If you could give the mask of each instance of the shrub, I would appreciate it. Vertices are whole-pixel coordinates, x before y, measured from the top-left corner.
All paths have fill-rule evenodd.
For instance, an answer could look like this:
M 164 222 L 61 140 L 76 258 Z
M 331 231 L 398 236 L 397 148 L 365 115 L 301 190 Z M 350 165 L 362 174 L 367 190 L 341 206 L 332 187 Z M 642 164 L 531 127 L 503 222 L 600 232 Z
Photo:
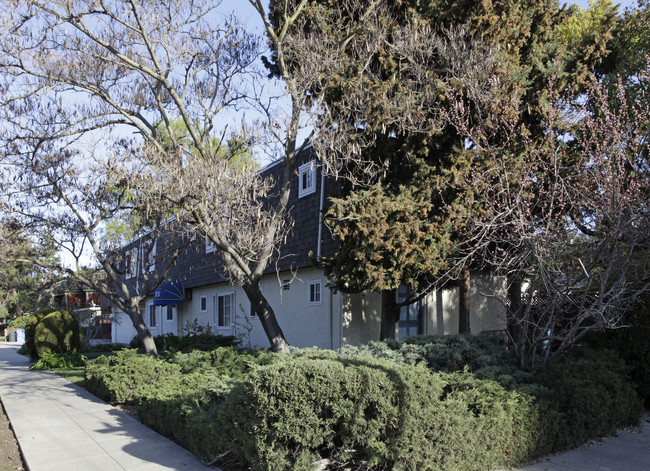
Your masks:
M 588 338 L 587 342 L 592 348 L 614 350 L 631 368 L 631 377 L 637 387 L 637 391 L 644 401 L 645 407 L 650 409 L 650 343 L 648 339 L 650 335 L 650 295 L 645 295 L 634 308 L 625 317 L 625 322 L 631 327 L 623 329 L 610 330 L 600 333 L 594 333 Z
M 612 351 L 595 351 L 584 349 L 573 352 L 570 356 L 559 360 L 537 376 L 537 380 L 544 388 L 538 393 L 541 398 L 551 403 L 564 419 L 560 429 L 555 432 L 554 450 L 563 450 L 579 445 L 591 438 L 612 434 L 621 426 L 638 423 L 642 410 L 642 403 L 629 378 L 629 372 L 624 362 Z
M 126 348 L 123 344 L 98 343 L 94 345 L 90 345 L 86 351 L 86 353 L 107 353 L 120 351 Z
M 189 352 L 195 350 L 210 351 L 220 347 L 226 347 L 235 346 L 239 343 L 235 336 L 214 335 L 210 333 L 202 333 L 191 335 L 179 336 L 169 333 L 153 337 L 159 354 L 172 354 L 176 352 Z M 136 334 L 129 344 L 130 348 L 144 351 L 141 339 Z
M 141 420 L 209 462 L 224 453 L 253 470 L 312 470 L 316 461 L 328 460 L 328 469 L 459 470 L 482 470 L 510 466 L 581 443 L 587 439 L 613 432 L 617 427 L 638 421 L 641 409 L 623 362 L 611 353 L 578 352 L 555 362 L 532 382 L 529 373 L 523 382 L 511 375 L 505 387 L 496 381 L 478 378 L 469 365 L 479 372 L 502 371 L 506 360 L 493 361 L 466 352 L 477 350 L 471 340 L 469 349 L 464 342 L 452 342 L 453 357 L 469 361 L 463 371 L 432 372 L 424 361 L 406 364 L 427 351 L 426 345 L 411 344 L 406 348 L 385 343 L 372 346 L 377 356 L 397 354 L 400 363 L 391 360 L 339 355 L 330 351 L 300 350 L 289 356 L 260 351 L 237 352 L 234 348 L 221 348 L 208 352 L 177 353 L 164 361 L 128 350 L 89 363 L 86 372 L 87 388 L 108 401 L 137 403 Z
M 86 357 L 78 353 L 71 354 L 69 353 L 44 353 L 40 359 L 30 366 L 30 369 L 35 370 L 45 370 L 57 368 L 69 368 L 85 366 L 86 361 Z
M 39 312 L 32 316 L 26 316 L 29 317 L 25 322 L 25 341 L 24 346 L 27 354 L 30 358 L 34 360 L 38 359 L 38 354 L 36 350 L 34 341 L 35 337 L 35 329 L 37 324 L 46 316 L 51 313 L 57 311 L 49 310 L 45 310 Z
M 66 311 L 55 311 L 45 316 L 36 323 L 34 329 L 34 349 L 38 358 L 47 353 L 75 353 L 79 351 L 81 346 L 81 330 L 78 322 L 71 314 Z
M 25 315 L 12 320 L 8 323 L 7 328 L 19 329 L 23 329 L 30 323 L 36 320 L 34 315 Z
M 326 458 L 345 468 L 350 465 L 380 469 L 457 470 L 481 470 L 494 468 L 504 462 L 511 437 L 510 412 L 517 407 L 518 395 L 502 388 L 496 383 L 471 379 L 469 374 L 457 373 L 449 375 L 433 374 L 423 366 L 398 365 L 393 362 L 363 358 L 336 358 L 329 355 L 306 355 L 253 371 L 223 402 L 221 422 L 225 428 L 224 435 L 235 444 L 235 452 L 241 460 L 249 459 L 253 469 L 264 470 L 312 469 L 314 460 Z M 229 442 L 223 442 L 222 449 L 229 446 Z
M 188 335 L 180 337 L 177 347 L 177 351 L 184 352 L 189 352 L 195 350 L 210 351 L 220 347 L 235 347 L 239 342 L 235 336 L 214 335 L 207 333 L 201 333 L 203 334 Z
M 100 357 L 87 364 L 85 376 L 85 385 L 88 390 L 103 400 L 113 403 L 134 403 L 162 378 L 171 376 L 180 377 L 180 367 L 151 356 L 138 354 L 135 349 L 119 351 L 116 355 Z
M 230 380 L 210 373 L 198 372 L 177 377 L 173 376 L 161 378 L 154 387 L 147 389 L 140 398 L 137 409 L 139 417 L 145 424 L 199 456 L 211 461 L 214 456 L 214 445 L 218 442 L 217 437 L 223 433 L 223 429 L 219 422 L 214 419 L 216 409 L 230 391 L 234 383 Z
M 519 370 L 517 359 L 513 351 L 507 349 L 504 340 L 493 336 L 452 335 L 448 336 L 409 336 L 404 344 L 393 341 L 372 342 L 359 347 L 353 347 L 347 346 L 341 349 L 341 354 L 345 356 L 359 355 L 413 365 L 423 363 L 434 371 L 451 372 L 468 370 L 473 373 L 479 378 L 494 380 L 509 388 L 514 388 L 519 384 L 529 383 L 533 381 L 533 375 Z
M 209 372 L 216 375 L 225 376 L 232 378 L 238 378 L 248 373 L 253 369 L 262 365 L 268 365 L 276 362 L 281 361 L 282 357 L 270 352 L 259 350 L 239 351 L 232 347 L 221 347 L 208 352 L 197 350 L 186 353 L 179 352 L 170 357 L 168 361 L 180 365 L 182 373 L 201 372 Z

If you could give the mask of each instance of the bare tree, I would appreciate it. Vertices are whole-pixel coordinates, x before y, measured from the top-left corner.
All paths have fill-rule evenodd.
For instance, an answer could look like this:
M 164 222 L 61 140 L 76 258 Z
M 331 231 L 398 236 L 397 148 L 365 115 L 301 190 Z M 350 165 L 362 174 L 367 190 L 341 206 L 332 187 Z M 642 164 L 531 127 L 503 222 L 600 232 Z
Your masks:
M 295 164 L 297 128 L 285 142 L 285 173 L 272 202 L 260 203 L 269 193 L 270 183 L 257 176 L 244 175 L 250 170 L 233 164 L 230 149 L 220 145 L 231 137 L 225 130 L 219 136 L 215 130 L 217 118 L 244 103 L 245 94 L 240 87 L 247 83 L 243 75 L 257 56 L 257 40 L 218 8 L 219 2 L 150 1 L 106 2 L 46 2 L 25 0 L 4 2 L 2 48 L 4 55 L 2 63 L 4 90 L 2 102 L 6 121 L 12 124 L 3 130 L 8 153 L 27 162 L 40 158 L 44 142 L 64 142 L 66 146 L 80 145 L 85 137 L 100 130 L 111 153 L 118 148 L 139 170 L 124 173 L 124 183 L 135 191 L 143 214 L 162 207 L 182 220 L 192 222 L 215 242 L 232 279 L 245 287 L 276 351 L 289 351 L 272 309 L 259 290 L 259 281 L 283 232 L 289 184 Z M 256 217 L 260 221 L 247 226 L 254 234 L 234 232 Z M 127 305 L 118 304 L 126 313 L 135 312 L 136 298 Z M 180 137 L 175 126 L 179 119 L 187 133 Z M 143 330 L 140 317 L 132 316 L 139 332 Z M 82 225 L 97 228 L 100 221 L 94 219 Z M 81 199 L 68 200 L 72 212 Z M 243 132 L 243 143 L 248 144 L 249 135 Z M 102 266 L 111 273 L 111 263 Z M 99 187 L 87 188 L 92 195 Z M 91 238 L 87 230 L 84 241 Z
M 120 158 L 98 157 L 90 159 L 88 151 L 84 155 L 58 148 L 58 140 L 41 145 L 28 161 L 19 158 L 14 163 L 14 181 L 9 185 L 5 185 L 3 195 L 8 201 L 7 209 L 12 216 L 28 223 L 32 239 L 46 238 L 54 243 L 60 258 L 48 260 L 36 258 L 30 261 L 43 268 L 84 284 L 102 294 L 131 319 L 147 353 L 156 355 L 155 343 L 143 319 L 141 303 L 164 279 L 183 246 L 183 240 L 176 240 L 165 252 L 170 254 L 168 259 L 159 262 L 156 270 L 150 270 L 141 259 L 127 260 L 122 249 L 123 239 L 107 235 L 107 223 L 122 219 L 135 209 L 133 205 L 137 200 L 137 192 L 126 184 L 126 176 L 137 169 Z M 150 237 L 155 238 L 161 225 L 149 226 Z M 83 266 L 89 254 L 97 264 L 90 268 Z M 130 282 L 125 277 L 127 270 L 137 279 Z
M 481 151 L 493 156 L 489 168 L 479 169 L 466 183 L 480 189 L 484 213 L 469 224 L 465 233 L 463 256 L 466 260 L 480 260 L 495 272 L 508 276 L 512 284 L 509 314 L 510 331 L 522 366 L 532 368 L 569 349 L 590 331 L 622 327 L 623 314 L 635 305 L 641 295 L 650 289 L 650 212 L 650 191 L 648 169 L 648 101 L 642 98 L 629 105 L 622 85 L 612 97 L 601 85 L 594 83 L 587 96 L 554 101 L 556 106 L 548 110 L 545 121 L 546 131 L 543 138 L 535 141 L 524 135 L 506 119 L 502 119 L 498 128 L 482 126 L 458 96 L 450 117 Z M 504 145 L 496 147 L 485 129 L 505 135 Z M 647 72 L 641 80 L 648 82 Z

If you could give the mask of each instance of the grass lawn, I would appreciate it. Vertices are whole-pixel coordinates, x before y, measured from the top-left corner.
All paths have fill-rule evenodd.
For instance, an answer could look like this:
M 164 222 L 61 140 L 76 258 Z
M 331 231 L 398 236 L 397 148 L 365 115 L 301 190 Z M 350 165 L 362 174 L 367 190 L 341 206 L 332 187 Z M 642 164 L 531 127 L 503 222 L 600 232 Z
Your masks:
M 78 366 L 80 367 L 59 368 L 55 368 L 51 370 L 73 383 L 80 387 L 85 388 L 85 382 L 84 384 L 85 374 L 85 366 Z M 94 359 L 100 356 L 107 356 L 114 355 L 114 352 L 91 352 L 89 353 L 85 353 L 86 358 L 90 360 Z
M 83 388 L 85 387 L 84 381 L 85 377 L 85 366 L 78 367 L 62 368 L 57 368 L 53 369 L 53 371 L 66 379 L 71 382 Z

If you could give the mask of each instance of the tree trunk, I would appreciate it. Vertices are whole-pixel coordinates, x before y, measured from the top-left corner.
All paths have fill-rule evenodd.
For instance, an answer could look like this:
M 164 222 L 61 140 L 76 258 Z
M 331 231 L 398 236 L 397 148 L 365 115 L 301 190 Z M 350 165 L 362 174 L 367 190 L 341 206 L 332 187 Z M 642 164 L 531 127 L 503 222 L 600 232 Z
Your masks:
M 396 296 L 397 294 L 395 289 L 382 290 L 382 304 L 381 317 L 380 340 L 390 339 L 395 340 L 396 338 L 396 324 L 399 320 L 399 313 L 400 311 L 397 302 Z
M 470 285 L 471 277 L 469 268 L 463 268 L 459 288 L 459 334 L 471 333 L 470 320 Z
M 290 348 L 271 306 L 263 295 L 258 285 L 249 284 L 251 285 L 244 285 L 243 288 L 248 298 L 251 302 L 251 308 L 255 311 L 259 318 L 266 334 L 270 342 L 272 350 L 277 353 L 281 353 L 290 354 Z
M 522 304 L 521 303 L 521 281 L 517 278 L 511 278 L 508 290 L 509 305 L 507 321 L 507 327 L 509 336 L 516 345 L 520 344 L 522 333 L 521 327 L 518 321 L 521 313 Z
M 136 307 L 128 313 L 139 337 L 143 344 L 144 350 L 147 355 L 157 356 L 158 354 L 156 346 L 153 337 L 144 321 L 139 309 Z

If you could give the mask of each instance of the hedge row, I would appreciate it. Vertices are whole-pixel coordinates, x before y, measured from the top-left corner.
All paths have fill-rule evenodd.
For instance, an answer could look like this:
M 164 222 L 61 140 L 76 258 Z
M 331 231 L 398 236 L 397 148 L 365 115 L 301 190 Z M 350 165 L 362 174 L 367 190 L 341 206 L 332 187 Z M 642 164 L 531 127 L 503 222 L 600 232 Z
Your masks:
M 609 353 L 582 353 L 558 362 L 532 382 L 517 383 L 509 377 L 507 387 L 489 379 L 481 379 L 469 371 L 432 372 L 428 364 L 419 361 L 414 365 L 387 359 L 309 351 L 287 356 L 248 352 L 243 354 L 224 348 L 209 352 L 179 353 L 166 362 L 129 351 L 88 364 L 86 384 L 95 394 L 115 402 L 129 401 L 137 404 L 140 417 L 145 423 L 211 463 L 216 458 L 235 460 L 257 470 L 310 470 L 318 466 L 333 468 L 415 470 L 482 470 L 514 465 L 551 452 L 578 445 L 589 438 L 614 432 L 617 427 L 638 421 L 642 404 L 627 378 L 624 364 Z

